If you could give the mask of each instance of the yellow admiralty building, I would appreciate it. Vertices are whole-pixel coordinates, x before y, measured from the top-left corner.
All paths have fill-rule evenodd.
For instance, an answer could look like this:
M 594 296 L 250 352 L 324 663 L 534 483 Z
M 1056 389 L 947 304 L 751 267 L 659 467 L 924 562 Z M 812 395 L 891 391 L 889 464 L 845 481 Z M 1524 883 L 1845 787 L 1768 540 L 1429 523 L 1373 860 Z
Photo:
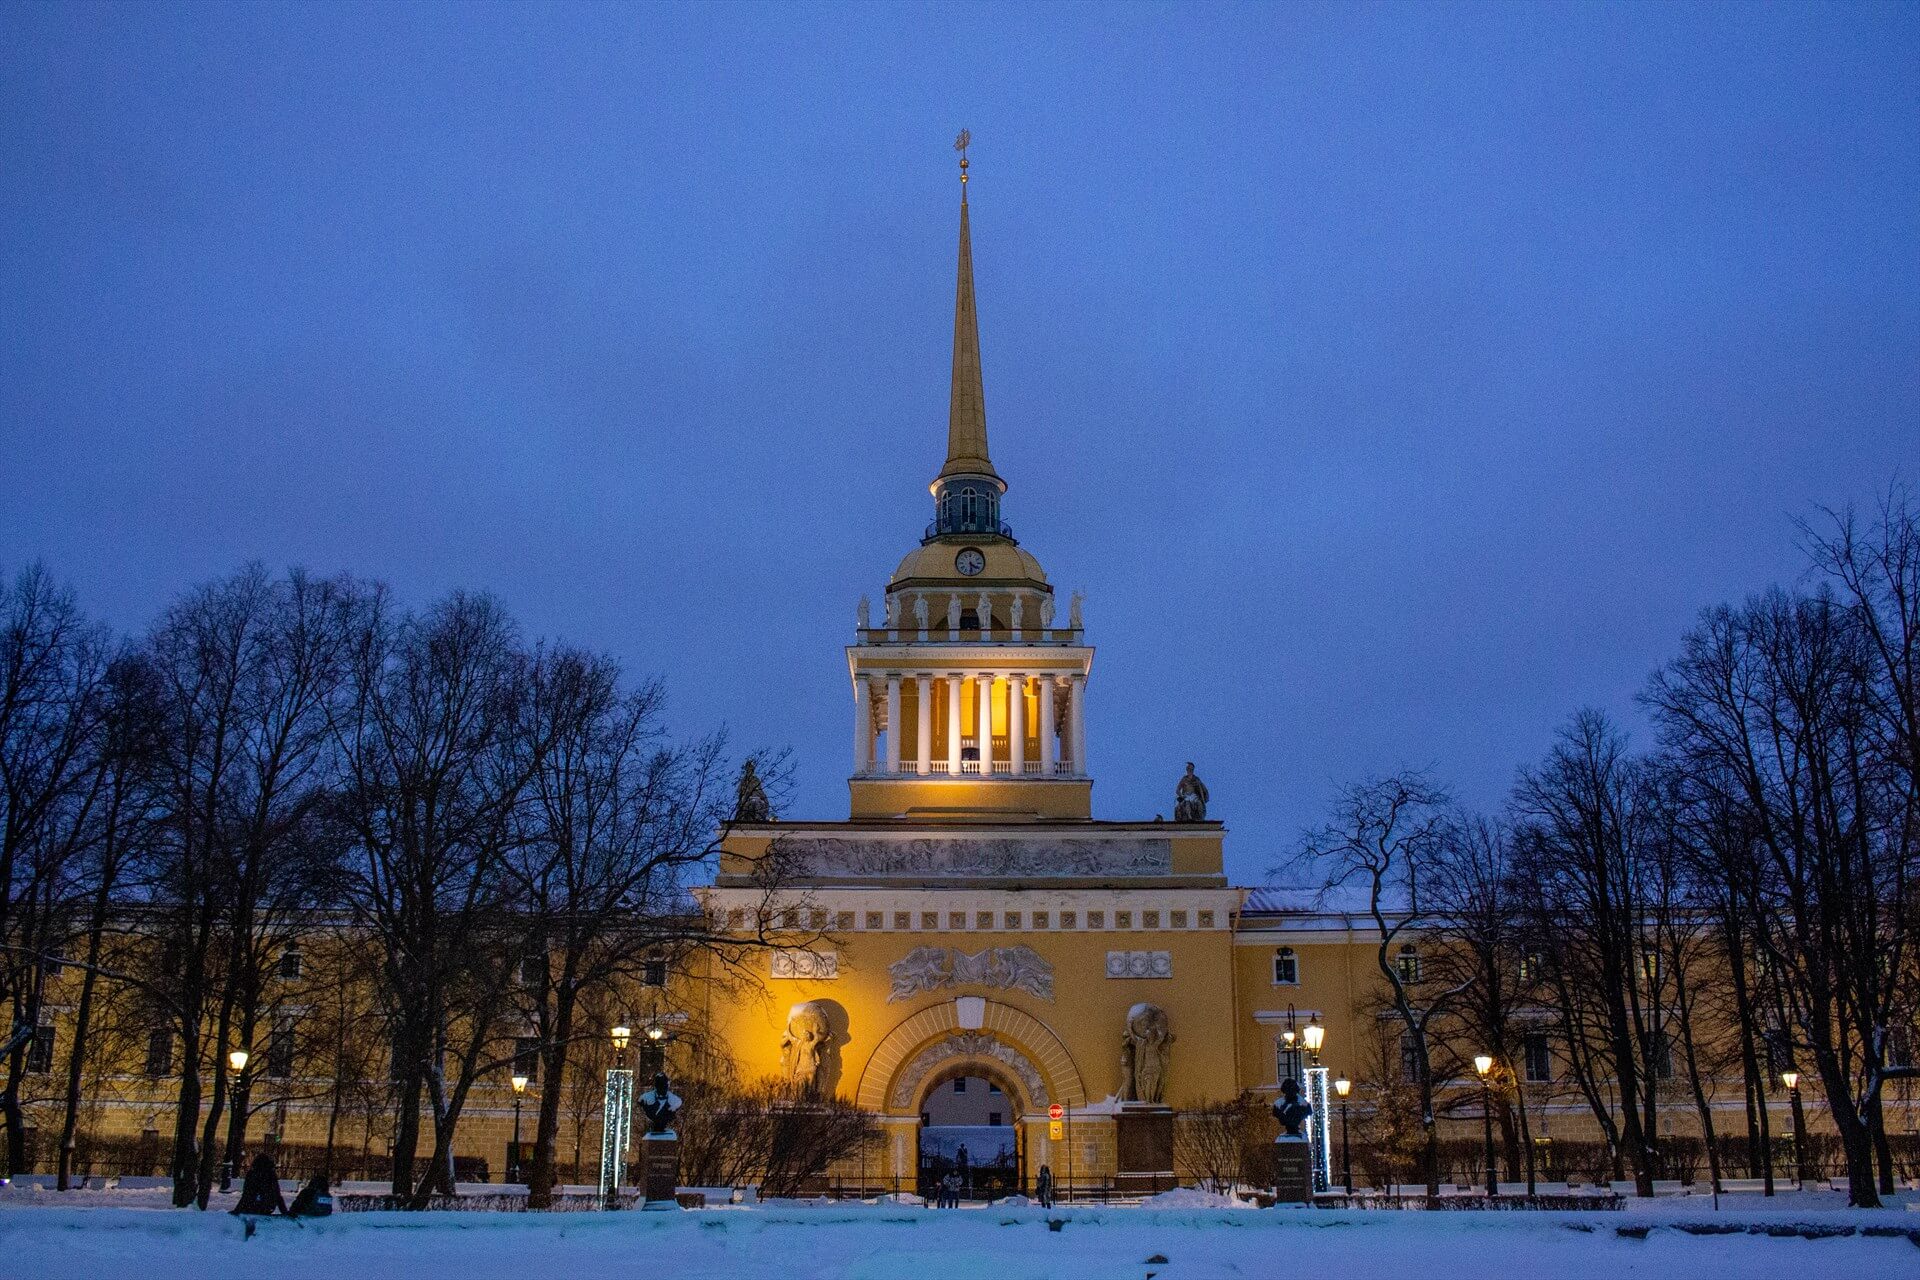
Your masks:
M 695 952 L 682 972 L 654 972 L 607 1016 L 656 1033 L 655 1061 L 691 1079 L 722 1057 L 735 1079 L 779 1079 L 798 1096 L 833 1097 L 872 1118 L 873 1138 L 816 1175 L 819 1188 L 912 1189 L 970 1142 L 973 1167 L 1000 1169 L 1005 1189 L 1027 1185 L 1043 1166 L 1058 1183 L 1123 1191 L 1199 1180 L 1190 1127 L 1238 1099 L 1252 1118 L 1240 1140 L 1255 1145 L 1274 1133 L 1265 1107 L 1292 1078 L 1328 1123 L 1311 1126 L 1321 1188 L 1394 1179 L 1388 1164 L 1350 1169 L 1336 1117 L 1353 1124 L 1355 1144 L 1377 1152 L 1391 1140 L 1381 1102 L 1410 1072 L 1398 1024 L 1383 1006 L 1379 935 L 1367 913 L 1302 890 L 1234 887 L 1222 872 L 1225 833 L 1190 766 L 1172 820 L 1095 820 L 1088 694 L 1095 654 L 1078 599 L 1061 603 L 1041 563 L 1002 520 L 1007 487 L 988 451 L 966 192 L 962 187 L 947 454 L 933 481 L 934 519 L 891 574 L 878 617 L 863 600 L 846 660 L 850 684 L 850 810 L 844 821 L 777 820 L 750 805 L 727 830 L 715 876 L 694 895 L 719 931 L 774 933 L 749 983 L 714 982 Z M 1564 1055 L 1545 1014 L 1506 1064 L 1499 1116 L 1506 1150 L 1515 1101 L 1524 1101 L 1543 1180 L 1579 1176 L 1566 1150 L 1596 1145 L 1591 1106 L 1565 1078 Z M 133 1038 L 118 1061 L 90 1071 L 83 1126 L 97 1152 L 140 1145 L 161 1172 L 171 1066 Z M 254 1109 L 246 1141 L 382 1152 L 392 1128 L 390 1097 L 344 1119 L 325 1081 Z M 461 1122 L 456 1152 L 473 1177 L 510 1178 L 522 1158 L 514 1066 L 481 1081 Z M 591 1183 L 598 1154 L 599 1061 L 583 1057 L 561 1129 L 562 1174 Z M 1461 1157 L 1448 1172 L 1465 1181 L 1481 1147 L 1481 1084 L 1467 1072 L 1441 1086 L 1441 1130 Z M 325 1053 L 279 1046 L 277 1022 L 254 1072 L 284 1082 L 327 1070 Z M 52 1082 L 71 974 L 56 979 L 31 1066 Z M 1698 1105 L 1677 1076 L 1661 1083 L 1661 1136 L 1699 1136 Z M 1740 1130 L 1746 1105 L 1737 1071 L 1708 1084 L 1723 1135 Z M 52 1088 L 29 1092 L 40 1169 L 51 1169 Z M 279 965 L 275 980 L 294 987 L 326 961 L 324 940 Z M 1416 936 L 1393 959 L 1417 979 L 1421 942 Z M 1785 1097 L 1769 1098 L 1774 1135 L 1790 1131 Z M 778 862 L 779 891 L 769 898 L 767 867 Z M 1450 1061 L 1469 1062 L 1476 1048 L 1456 1045 Z

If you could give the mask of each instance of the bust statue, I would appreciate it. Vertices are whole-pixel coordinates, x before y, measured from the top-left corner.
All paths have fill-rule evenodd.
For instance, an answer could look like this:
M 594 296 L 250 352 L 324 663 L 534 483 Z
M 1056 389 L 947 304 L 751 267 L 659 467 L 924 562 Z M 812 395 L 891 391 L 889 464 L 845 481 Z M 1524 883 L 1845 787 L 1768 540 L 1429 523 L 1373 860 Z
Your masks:
M 1196 822 L 1205 820 L 1209 794 L 1208 789 L 1195 773 L 1193 763 L 1189 761 L 1186 765 L 1186 771 L 1176 786 L 1175 822 Z
M 655 1075 L 653 1086 L 638 1097 L 638 1104 L 647 1122 L 647 1134 L 652 1135 L 668 1135 L 672 1133 L 673 1122 L 682 1104 L 681 1098 L 670 1090 L 668 1077 L 664 1071 Z
M 757 774 L 755 762 L 749 757 L 743 764 L 737 786 L 736 801 L 733 819 L 739 822 L 767 822 L 772 820 L 770 804 L 762 783 Z
M 1300 1086 L 1294 1079 L 1289 1078 L 1281 1084 L 1282 1099 L 1273 1104 L 1272 1111 L 1282 1127 L 1282 1138 L 1304 1138 L 1300 1128 L 1313 1113 L 1313 1108 L 1299 1100 Z
M 1173 1037 L 1167 1012 L 1155 1005 L 1144 1003 L 1132 1006 L 1128 1013 L 1122 1048 L 1122 1101 L 1161 1103 L 1164 1099 L 1169 1049 Z

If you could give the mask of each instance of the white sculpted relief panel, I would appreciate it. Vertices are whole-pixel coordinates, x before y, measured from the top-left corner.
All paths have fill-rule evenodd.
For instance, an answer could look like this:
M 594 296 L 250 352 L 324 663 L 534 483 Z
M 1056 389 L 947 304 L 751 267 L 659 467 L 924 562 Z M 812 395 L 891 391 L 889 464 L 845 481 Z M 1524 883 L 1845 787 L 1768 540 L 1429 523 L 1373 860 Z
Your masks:
M 963 1032 L 950 1035 L 924 1049 L 899 1072 L 890 1101 L 896 1109 L 909 1106 L 926 1076 L 942 1064 L 957 1058 L 986 1058 L 994 1060 L 1009 1069 L 1029 1095 L 1028 1106 L 1046 1106 L 1050 1099 L 1044 1081 L 1035 1065 L 1016 1049 L 984 1033 Z
M 803 949 L 780 949 L 772 952 L 770 960 L 770 976 L 775 979 L 837 980 L 837 952 L 816 952 Z
M 1168 874 L 1172 871 L 1171 842 L 1167 839 L 1124 840 L 1105 837 L 1066 837 L 1049 839 L 981 838 L 884 840 L 834 837 L 788 836 L 781 843 L 782 854 L 791 859 L 795 874 L 816 876 L 953 875 L 996 876 L 1144 876 Z
M 1148 979 L 1169 978 L 1173 975 L 1170 952 L 1135 950 L 1131 951 L 1108 951 L 1106 959 L 1106 973 L 1109 978 L 1124 979 Z
M 1028 946 L 987 948 L 970 956 L 950 947 L 917 947 L 888 967 L 892 985 L 888 1003 L 912 998 L 918 994 L 958 986 L 975 986 L 1024 991 L 1043 1000 L 1053 1000 L 1053 966 Z

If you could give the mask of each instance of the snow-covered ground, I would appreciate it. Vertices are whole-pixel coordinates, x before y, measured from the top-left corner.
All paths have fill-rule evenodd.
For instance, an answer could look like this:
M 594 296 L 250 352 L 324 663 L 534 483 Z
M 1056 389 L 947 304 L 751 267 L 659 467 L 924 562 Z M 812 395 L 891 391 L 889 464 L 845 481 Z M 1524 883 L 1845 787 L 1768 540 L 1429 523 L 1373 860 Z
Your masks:
M 1743 1197 L 1714 1212 L 1705 1197 L 1664 1200 L 1620 1213 L 1346 1211 L 1193 1207 L 932 1210 L 896 1205 L 774 1205 L 686 1212 L 535 1215 L 494 1213 L 348 1214 L 313 1223 L 267 1222 L 251 1241 L 228 1214 L 163 1210 L 164 1192 L 80 1193 L 85 1203 L 15 1190 L 0 1195 L 0 1275 L 36 1280 L 77 1277 L 145 1280 L 305 1277 L 326 1280 L 524 1277 L 785 1280 L 1125 1280 L 1240 1277 L 1520 1280 L 1589 1276 L 1812 1280 L 1920 1276 L 1920 1249 L 1906 1236 L 1811 1239 L 1753 1234 L 1693 1235 L 1678 1223 L 1920 1228 L 1920 1214 L 1898 1208 L 1868 1213 L 1848 1211 L 1831 1195 L 1785 1196 L 1768 1205 Z M 1618 1233 L 1620 1228 L 1652 1228 L 1642 1240 Z

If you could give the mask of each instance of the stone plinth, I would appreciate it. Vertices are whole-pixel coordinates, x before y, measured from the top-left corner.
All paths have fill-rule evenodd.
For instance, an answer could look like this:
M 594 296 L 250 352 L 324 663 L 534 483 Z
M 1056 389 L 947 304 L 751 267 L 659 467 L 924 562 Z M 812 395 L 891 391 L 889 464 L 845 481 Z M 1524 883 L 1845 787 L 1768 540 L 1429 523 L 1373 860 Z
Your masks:
M 668 1210 L 679 1208 L 676 1196 L 678 1168 L 678 1140 L 675 1134 L 646 1134 L 641 1141 L 642 1184 L 644 1192 L 644 1208 L 651 1210 Z
M 1174 1186 L 1174 1143 L 1172 1110 L 1162 1106 L 1128 1104 L 1116 1117 L 1116 1153 L 1115 1186 L 1150 1194 Z
M 1309 1140 L 1304 1137 L 1281 1135 L 1275 1141 L 1274 1158 L 1275 1198 L 1277 1203 L 1304 1203 L 1310 1200 L 1312 1187 Z

